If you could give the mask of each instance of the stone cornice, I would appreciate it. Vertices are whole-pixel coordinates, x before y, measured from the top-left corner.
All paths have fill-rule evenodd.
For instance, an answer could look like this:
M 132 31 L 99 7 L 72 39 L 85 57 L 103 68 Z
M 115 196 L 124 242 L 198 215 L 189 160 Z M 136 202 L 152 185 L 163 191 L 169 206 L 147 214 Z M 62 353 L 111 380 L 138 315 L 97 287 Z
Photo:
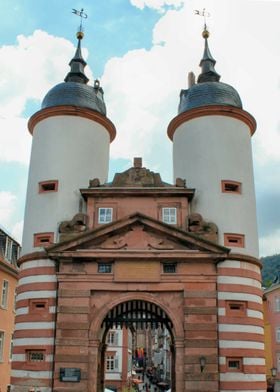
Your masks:
M 37 260 L 42 259 L 48 259 L 48 256 L 46 252 L 44 251 L 38 251 L 34 252 L 26 254 L 19 258 L 17 262 L 19 266 L 23 263 L 27 261 Z
M 112 142 L 116 135 L 116 130 L 114 124 L 105 116 L 96 111 L 91 110 L 89 109 L 72 106 L 63 105 L 61 106 L 57 106 L 43 109 L 37 112 L 29 119 L 28 126 L 29 131 L 33 136 L 33 131 L 36 125 L 41 121 L 49 117 L 58 116 L 76 116 L 86 118 L 90 120 L 94 121 L 105 127 L 109 134 L 110 138 L 110 142 Z
M 200 107 L 189 110 L 178 115 L 172 119 L 168 126 L 167 133 L 170 140 L 173 140 L 174 133 L 179 126 L 185 122 L 195 118 L 214 115 L 232 117 L 239 120 L 244 122 L 248 126 L 252 137 L 256 129 L 256 121 L 252 115 L 246 111 L 242 109 L 236 108 L 231 106 L 215 105 L 210 105 L 208 106 Z

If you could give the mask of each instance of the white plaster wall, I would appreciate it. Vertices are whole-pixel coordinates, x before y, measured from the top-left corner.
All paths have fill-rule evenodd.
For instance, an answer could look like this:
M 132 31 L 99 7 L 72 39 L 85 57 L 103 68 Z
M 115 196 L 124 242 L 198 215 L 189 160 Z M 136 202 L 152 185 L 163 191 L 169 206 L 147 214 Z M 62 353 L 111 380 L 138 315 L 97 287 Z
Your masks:
M 23 240 L 23 248 L 22 255 L 39 249 L 33 247 L 33 234 L 39 232 L 52 232 L 56 234 L 59 223 L 64 220 L 70 220 L 79 211 L 80 189 L 88 187 L 89 179 L 99 178 L 102 183 L 106 181 L 108 173 L 109 155 L 109 133 L 102 125 L 86 118 L 75 116 L 54 116 L 40 121 L 34 128 L 27 194 Z M 44 193 L 38 193 L 38 183 L 46 180 L 59 180 L 58 192 Z
M 187 186 L 196 189 L 195 197 L 191 205 L 191 211 L 200 213 L 206 221 L 211 221 L 217 224 L 219 231 L 219 244 L 224 245 L 224 233 L 239 233 L 245 235 L 245 248 L 233 247 L 234 252 L 249 254 L 258 257 L 258 241 L 253 170 L 251 144 L 251 138 L 248 126 L 243 122 L 234 118 L 216 115 L 214 116 L 206 116 L 190 120 L 180 125 L 175 132 L 173 140 L 174 178 L 180 177 L 186 179 Z M 221 180 L 230 180 L 242 182 L 242 194 L 221 193 Z

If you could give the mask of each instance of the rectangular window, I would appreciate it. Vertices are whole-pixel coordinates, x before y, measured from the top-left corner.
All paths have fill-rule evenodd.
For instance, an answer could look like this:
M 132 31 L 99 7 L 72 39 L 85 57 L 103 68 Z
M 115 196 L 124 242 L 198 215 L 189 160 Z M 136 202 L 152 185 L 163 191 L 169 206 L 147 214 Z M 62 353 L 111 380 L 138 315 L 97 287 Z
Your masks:
M 280 297 L 275 297 L 275 312 L 280 312 Z
M 54 241 L 54 234 L 53 232 L 50 232 L 46 233 L 38 233 L 34 234 L 34 247 L 44 247 L 49 245 L 53 243 Z
M 112 222 L 113 210 L 113 208 L 99 208 L 98 211 L 98 223 L 104 224 Z
M 226 357 L 227 369 L 230 372 L 242 372 L 242 367 L 243 369 L 242 362 L 242 358 L 232 358 L 228 357 L 227 359 Z
M 107 344 L 110 345 L 116 345 L 116 332 L 109 332 L 107 336 Z
M 108 355 L 106 358 L 106 370 L 109 371 L 113 371 L 114 369 L 115 359 L 114 355 Z
M 5 259 L 9 261 L 10 263 L 12 260 L 12 249 L 13 243 L 12 239 L 7 236 L 6 239 L 5 255 Z
M 13 346 L 13 341 L 14 337 L 12 333 L 11 337 L 10 346 L 10 357 L 9 355 L 10 361 L 12 361 Z
M 232 193 L 241 194 L 241 183 L 236 181 L 226 180 L 222 180 L 221 183 L 221 188 L 223 193 Z
M 224 236 L 224 244 L 225 246 L 234 247 L 240 247 L 244 248 L 245 246 L 245 236 L 242 234 L 225 233 Z
M 29 303 L 29 312 L 32 313 L 40 313 L 48 311 L 48 300 L 46 299 L 41 299 L 43 300 L 37 299 L 31 299 Z
M 45 354 L 44 350 L 27 350 L 26 353 L 27 361 L 30 362 L 43 362 L 45 359 Z
M 6 309 L 7 308 L 8 300 L 8 292 L 9 282 L 5 280 L 3 280 L 2 289 L 1 306 L 1 307 Z
M 247 315 L 247 302 L 245 301 L 226 301 L 226 314 L 227 316 L 236 317 L 242 317 Z
M 3 362 L 3 358 L 4 344 L 4 332 L 2 331 L 0 331 L 0 362 Z
M 177 209 L 174 207 L 170 207 L 172 208 L 162 208 L 162 220 L 164 223 L 171 224 L 176 224 L 177 222 Z
M 176 273 L 176 265 L 177 267 L 176 263 L 164 263 L 163 266 L 163 272 L 166 273 Z
M 110 263 L 99 263 L 98 266 L 98 272 L 101 273 L 111 273 L 112 271 L 112 264 Z
M 39 193 L 43 193 L 56 192 L 58 191 L 58 180 L 48 180 L 50 181 L 45 181 L 39 182 Z
M 276 330 L 276 339 L 277 343 L 280 343 L 280 327 L 277 327 Z

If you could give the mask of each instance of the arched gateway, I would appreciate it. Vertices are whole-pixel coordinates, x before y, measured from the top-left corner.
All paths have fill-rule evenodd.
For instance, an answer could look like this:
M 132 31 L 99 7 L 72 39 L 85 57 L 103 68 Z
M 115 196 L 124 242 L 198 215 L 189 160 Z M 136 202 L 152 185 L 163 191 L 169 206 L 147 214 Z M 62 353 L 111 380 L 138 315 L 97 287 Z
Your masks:
M 152 331 L 157 331 L 159 328 L 168 330 L 171 339 L 170 346 L 170 353 L 172 354 L 169 385 L 174 391 L 176 383 L 175 380 L 176 367 L 175 363 L 176 357 L 174 333 L 174 327 L 172 321 L 166 312 L 171 311 L 163 304 L 164 309 L 157 304 L 161 302 L 149 295 L 138 295 L 135 293 L 129 296 L 122 295 L 117 304 L 109 310 L 102 322 L 100 332 L 100 344 L 97 373 L 98 377 L 97 384 L 97 390 L 104 391 L 105 379 L 104 381 L 105 367 L 105 356 L 107 336 L 109 330 L 114 328 L 114 334 L 118 328 L 122 333 L 124 328 L 131 330 L 132 334 L 138 331 L 146 331 L 146 337 L 152 337 Z M 143 376 L 149 369 L 149 362 L 146 362 L 144 367 L 140 369 L 142 374 L 141 381 L 148 380 Z M 121 380 L 121 384 L 128 386 L 132 384 L 133 377 L 132 374 L 129 380 Z M 134 299 L 123 301 L 124 297 L 133 297 Z M 111 302 L 110 307 L 113 306 Z

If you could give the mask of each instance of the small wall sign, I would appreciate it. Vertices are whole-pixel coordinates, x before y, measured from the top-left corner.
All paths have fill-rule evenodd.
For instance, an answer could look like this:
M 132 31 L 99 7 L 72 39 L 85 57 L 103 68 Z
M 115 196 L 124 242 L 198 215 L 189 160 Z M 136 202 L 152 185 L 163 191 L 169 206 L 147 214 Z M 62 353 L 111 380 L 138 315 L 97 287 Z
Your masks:
M 80 382 L 81 376 L 81 369 L 79 368 L 60 368 L 60 381 L 65 382 Z

